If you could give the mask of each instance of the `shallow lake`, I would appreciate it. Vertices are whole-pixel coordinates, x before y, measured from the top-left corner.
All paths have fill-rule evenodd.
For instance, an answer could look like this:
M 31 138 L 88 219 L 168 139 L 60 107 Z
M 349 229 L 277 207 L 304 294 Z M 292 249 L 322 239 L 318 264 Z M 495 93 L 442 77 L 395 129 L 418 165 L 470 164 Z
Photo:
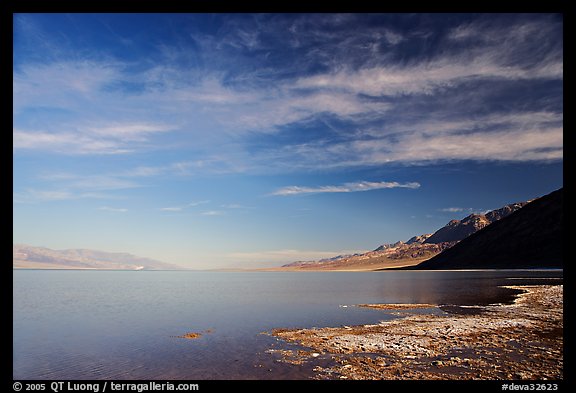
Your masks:
M 446 305 L 481 305 L 511 302 L 517 292 L 500 286 L 507 285 L 562 283 L 563 272 L 556 270 L 534 271 L 426 271 L 336 272 L 224 272 L 180 271 L 85 271 L 13 270 L 13 375 L 14 379 L 271 379 L 306 379 L 312 375 L 313 364 L 293 365 L 278 362 L 278 357 L 266 351 L 271 349 L 296 348 L 264 333 L 276 328 L 335 326 L 374 323 L 396 317 L 386 311 L 355 307 L 363 303 L 428 303 Z M 191 332 L 202 333 L 198 339 L 185 339 L 176 337 Z

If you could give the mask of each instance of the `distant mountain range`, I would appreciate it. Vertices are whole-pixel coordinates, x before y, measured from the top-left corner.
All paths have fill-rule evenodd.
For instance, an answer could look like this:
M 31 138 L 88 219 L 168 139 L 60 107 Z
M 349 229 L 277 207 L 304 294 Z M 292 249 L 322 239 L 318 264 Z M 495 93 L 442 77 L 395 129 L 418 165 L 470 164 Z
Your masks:
M 183 268 L 179 266 L 147 258 L 143 258 L 126 253 L 114 253 L 83 249 L 55 250 L 43 247 L 37 247 L 20 244 L 13 244 L 13 268 L 27 269 L 101 269 L 124 270 L 182 270 Z
M 377 270 L 393 268 L 430 269 L 531 268 L 561 268 L 563 263 L 563 188 L 531 201 L 510 204 L 484 214 L 472 214 L 460 220 L 453 220 L 433 233 L 415 236 L 405 242 L 401 241 L 390 244 L 384 244 L 369 252 L 349 255 L 342 255 L 316 261 L 299 261 L 284 265 L 276 270 Z M 114 253 L 83 249 L 56 250 L 19 244 L 13 244 L 13 269 L 99 269 L 128 270 L 184 270 L 179 266 L 125 253 Z
M 360 254 L 337 256 L 332 258 L 316 261 L 301 261 L 283 265 L 281 269 L 294 270 L 374 270 L 415 266 L 429 269 L 436 268 L 441 269 L 440 265 L 435 265 L 446 255 L 456 255 L 456 251 L 451 251 L 455 246 L 461 244 L 472 235 L 483 232 L 487 228 L 521 210 L 526 206 L 531 205 L 533 201 L 526 201 L 510 204 L 483 214 L 472 214 L 460 220 L 453 220 L 432 234 L 426 234 L 415 236 L 405 242 L 401 241 L 390 244 L 384 244 L 372 251 Z M 502 243 L 502 239 L 494 236 L 491 240 L 485 239 L 482 244 L 485 250 L 496 249 L 493 244 Z M 555 201 L 559 206 L 559 216 L 556 211 L 549 220 L 556 222 L 555 229 L 560 222 L 560 232 L 562 211 L 561 202 Z M 531 214 L 524 219 L 526 224 L 539 221 L 533 217 L 535 209 L 530 208 Z M 446 262 L 446 266 L 453 264 L 454 268 L 465 265 L 461 262 Z M 512 234 L 507 241 L 511 244 L 515 242 Z M 511 267 L 514 266 L 513 260 L 506 254 Z M 553 246 L 547 248 L 548 252 L 558 244 L 552 242 Z M 465 250 L 462 245 L 455 250 Z M 518 255 L 526 255 L 525 251 Z M 480 268 L 482 263 L 475 265 Z M 561 190 L 557 191 L 561 196 Z M 536 227 L 534 231 L 538 230 L 537 224 Z M 540 201 L 536 206 L 541 205 Z M 526 250 L 531 249 L 526 246 Z M 550 221 L 546 224 L 551 225 Z
M 415 269 L 464 269 L 493 268 L 563 268 L 563 188 L 535 200 L 512 214 L 508 213 L 505 218 L 498 220 L 464 239 L 457 244 L 432 258 L 418 265 Z

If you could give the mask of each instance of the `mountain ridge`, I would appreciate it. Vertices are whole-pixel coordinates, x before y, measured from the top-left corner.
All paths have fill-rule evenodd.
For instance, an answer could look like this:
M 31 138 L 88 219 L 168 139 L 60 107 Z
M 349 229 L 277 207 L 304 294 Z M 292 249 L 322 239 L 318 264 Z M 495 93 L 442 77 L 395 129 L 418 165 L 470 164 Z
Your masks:
M 451 220 L 444 226 L 433 233 L 414 236 L 405 242 L 401 241 L 381 245 L 374 250 L 358 254 L 337 256 L 316 261 L 298 261 L 283 265 L 280 269 L 335 270 L 378 270 L 382 268 L 402 268 L 416 265 L 432 258 L 442 253 L 478 231 L 511 214 L 523 208 L 533 200 L 523 202 L 517 202 L 483 213 L 473 213 L 459 220 Z
M 523 207 L 531 201 L 529 201 L 509 204 L 497 209 L 488 212 L 484 214 L 471 214 L 460 220 L 452 220 L 446 225 L 438 230 L 424 241 L 426 243 L 437 243 L 449 241 L 460 241 L 481 229 L 507 216 Z
M 148 258 L 141 257 L 122 252 L 109 252 L 87 249 L 74 249 L 56 250 L 45 247 L 39 247 L 22 244 L 13 244 L 13 268 L 20 269 L 91 269 L 96 270 L 101 269 L 124 270 L 183 270 L 184 268 L 176 265 Z
M 563 188 L 534 200 L 522 208 L 484 228 L 476 232 L 444 252 L 433 257 L 417 265 L 413 269 L 446 269 L 511 268 L 563 268 Z

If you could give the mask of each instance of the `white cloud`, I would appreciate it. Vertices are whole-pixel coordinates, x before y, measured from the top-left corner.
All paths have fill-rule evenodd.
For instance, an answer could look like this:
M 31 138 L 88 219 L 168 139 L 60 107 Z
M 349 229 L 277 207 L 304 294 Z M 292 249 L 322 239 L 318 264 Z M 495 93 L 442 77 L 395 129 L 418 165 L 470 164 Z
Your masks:
M 45 201 L 52 201 L 73 199 L 75 195 L 68 191 L 60 190 L 28 190 L 26 194 L 30 200 Z
M 60 185 L 64 188 L 80 191 L 93 191 L 116 190 L 135 188 L 141 187 L 141 185 L 125 178 L 122 173 L 116 174 L 79 174 L 58 172 L 56 173 L 49 173 L 41 175 L 38 178 L 42 181 Z
M 452 213 L 457 212 L 461 212 L 465 210 L 464 208 L 456 207 L 449 207 L 447 208 L 446 208 L 438 209 L 443 212 L 448 212 Z
M 157 176 L 165 173 L 167 168 L 160 166 L 156 167 L 146 166 L 141 166 L 126 170 L 119 173 L 118 176 L 125 177 L 148 177 Z
M 198 201 L 194 201 L 184 206 L 165 207 L 158 209 L 162 211 L 173 212 L 177 212 L 182 211 L 189 208 L 193 208 L 199 206 L 210 203 L 210 200 L 202 200 Z M 227 214 L 222 210 L 209 210 L 205 211 L 201 211 L 199 214 L 203 216 L 219 216 Z M 242 205 L 236 204 L 225 204 L 220 206 L 221 208 L 226 209 L 248 209 L 248 207 Z
M 288 167 L 310 167 L 332 169 L 345 167 L 370 166 L 392 163 L 401 163 L 416 165 L 433 162 L 465 160 L 522 162 L 535 161 L 554 161 L 563 159 L 563 137 L 562 114 L 549 112 L 512 112 L 505 114 L 476 116 L 472 119 L 443 119 L 432 116 L 428 119 L 407 121 L 400 120 L 393 122 L 383 129 L 372 128 L 358 131 L 359 137 L 349 141 L 330 143 L 320 141 L 284 147 L 276 152 L 276 162 L 283 163 Z M 264 158 L 273 163 L 272 156 Z
M 147 144 L 154 135 L 175 130 L 176 126 L 156 120 L 150 108 L 154 108 L 153 96 L 147 97 L 148 102 L 143 104 L 141 95 L 126 94 L 120 90 L 111 87 L 120 82 L 135 82 L 139 77 L 122 71 L 126 65 L 120 62 L 98 61 L 81 59 L 40 63 L 30 63 L 18 68 L 13 75 L 13 110 L 16 119 L 28 110 L 42 108 L 42 114 L 34 127 L 16 127 L 13 131 L 13 149 L 33 149 L 70 155 L 81 154 L 124 154 L 138 151 L 145 147 L 151 147 Z
M 201 205 L 210 203 L 210 200 L 201 200 L 199 201 L 195 201 L 191 202 L 186 206 L 193 207 Z
M 91 136 L 72 132 L 60 132 L 34 131 L 15 129 L 13 131 L 13 149 L 31 149 L 49 151 L 72 155 L 79 154 L 118 154 L 131 152 L 131 148 L 123 147 L 121 142 L 111 139 L 107 140 L 95 138 Z
M 87 173 L 57 172 L 48 172 L 42 173 L 35 178 L 39 181 L 46 184 L 49 189 L 27 189 L 21 192 L 14 192 L 14 201 L 20 203 L 85 198 L 108 199 L 118 199 L 123 197 L 117 192 L 124 190 L 150 186 L 156 176 L 178 176 L 182 174 L 175 167 L 174 163 L 155 167 L 145 166 L 138 166 L 132 169 L 120 170 L 114 173 L 91 174 Z M 158 208 L 162 211 L 181 211 L 185 209 L 210 203 L 210 200 L 196 200 L 182 206 L 170 206 Z
M 520 66 L 512 66 L 498 65 L 489 55 L 469 60 L 456 58 L 444 58 L 426 63 L 420 63 L 409 66 L 385 65 L 357 70 L 344 70 L 300 78 L 294 85 L 298 87 L 320 89 L 328 91 L 345 92 L 353 94 L 365 94 L 373 96 L 392 96 L 408 94 L 431 94 L 438 88 L 453 87 L 466 79 L 488 79 L 492 78 L 518 80 L 540 78 L 548 78 L 561 79 L 563 75 L 563 67 L 561 62 L 554 62 L 541 64 L 532 69 L 526 69 Z
M 54 172 L 52 173 L 43 173 L 36 177 L 39 184 L 39 188 L 25 188 L 19 192 L 14 192 L 13 199 L 14 203 L 32 203 L 79 199 L 117 199 L 122 198 L 116 191 L 141 187 L 143 186 L 119 175 L 103 174 L 78 174 L 66 172 Z
M 132 181 L 111 175 L 88 175 L 79 177 L 75 180 L 69 182 L 68 186 L 76 189 L 87 190 L 121 190 L 141 187 L 141 185 Z
M 210 210 L 208 211 L 204 211 L 200 213 L 201 215 L 206 216 L 218 216 L 225 215 L 225 212 L 216 210 Z
M 146 140 L 146 135 L 149 134 L 164 132 L 172 130 L 175 127 L 164 124 L 146 123 L 137 122 L 133 123 L 122 123 L 108 124 L 100 126 L 90 126 L 81 131 L 88 134 L 123 141 L 139 141 Z
M 99 126 L 89 125 L 77 125 L 74 130 L 62 131 L 29 130 L 13 129 L 13 149 L 31 149 L 49 151 L 72 155 L 79 154 L 122 154 L 134 152 L 134 148 L 143 146 L 133 144 L 137 142 L 144 144 L 149 140 L 149 134 L 168 131 L 174 128 L 165 124 L 124 122 L 126 123 L 103 124 Z
M 210 203 L 210 201 L 208 200 L 203 200 L 199 201 L 194 201 L 187 204 L 183 206 L 179 206 L 165 207 L 158 209 L 162 211 L 174 212 L 178 212 L 183 211 L 188 208 L 199 206 L 205 204 Z M 208 212 L 203 212 L 199 214 L 206 215 L 217 215 L 221 214 L 221 212 L 215 211 L 206 211 Z
M 230 209 L 253 209 L 250 207 L 239 204 L 224 204 L 220 206 L 223 208 Z
M 13 193 L 13 203 L 29 203 L 48 202 L 69 200 L 78 199 L 114 199 L 115 196 L 102 193 L 61 188 L 62 189 L 26 189 L 23 191 Z
M 385 30 L 384 32 L 384 36 L 386 40 L 389 44 L 396 45 L 405 40 L 404 36 L 398 33 L 391 30 Z
M 362 182 L 347 183 L 340 185 L 336 185 L 312 187 L 290 186 L 279 189 L 269 195 L 276 195 L 283 196 L 303 194 L 320 193 L 343 193 L 368 191 L 380 189 L 401 188 L 408 188 L 415 189 L 420 187 L 420 184 L 416 182 L 403 183 L 393 182 L 376 182 L 360 181 Z
M 158 147 L 168 149 L 192 147 L 207 153 L 202 157 L 161 168 L 141 167 L 141 177 L 178 170 L 184 175 L 198 172 L 227 173 L 254 169 L 267 170 L 275 162 L 287 169 L 292 164 L 304 168 L 320 166 L 331 167 L 374 165 L 389 162 L 417 163 L 422 161 L 467 159 L 490 160 L 537 160 L 560 159 L 557 134 L 553 133 L 553 140 L 537 139 L 534 133 L 541 129 L 541 124 L 532 131 L 527 128 L 531 117 L 539 117 L 538 112 L 492 116 L 495 122 L 502 122 L 507 115 L 517 127 L 524 116 L 526 133 L 515 132 L 512 125 L 507 130 L 521 141 L 498 147 L 483 145 L 484 141 L 497 143 L 488 131 L 470 137 L 456 134 L 486 126 L 491 118 L 473 119 L 466 111 L 478 117 L 477 108 L 467 109 L 468 90 L 460 89 L 461 82 L 556 80 L 563 78 L 563 63 L 558 45 L 538 47 L 538 56 L 523 56 L 538 38 L 545 39 L 559 23 L 517 20 L 510 26 L 483 20 L 455 27 L 447 36 L 447 52 L 403 63 L 395 62 L 393 55 L 353 59 L 342 56 L 325 64 L 327 72 L 311 75 L 294 66 L 255 72 L 243 63 L 232 78 L 223 72 L 222 65 L 232 61 L 225 50 L 214 50 L 215 44 L 224 45 L 225 37 L 195 37 L 208 67 L 185 69 L 172 65 L 190 59 L 190 48 L 161 46 L 167 59 L 140 73 L 126 72 L 130 65 L 121 62 L 85 60 L 27 64 L 14 72 L 14 112 L 17 116 L 27 109 L 49 106 L 66 113 L 66 122 L 46 122 L 49 126 L 31 129 L 18 125 L 13 131 L 14 149 L 33 149 L 71 155 L 127 154 Z M 277 25 L 263 21 L 261 33 L 248 34 L 247 26 L 231 26 L 230 40 L 241 47 L 264 45 L 266 33 L 277 39 L 289 31 L 294 42 L 307 37 L 326 42 L 327 48 L 308 49 L 302 61 L 319 61 L 320 52 L 355 47 L 341 35 L 313 27 L 318 18 L 303 17 L 290 23 L 280 36 Z M 339 144 L 300 137 L 301 129 L 286 131 L 286 126 L 321 120 L 327 116 L 344 122 L 346 140 Z M 248 155 L 244 137 L 292 131 L 301 144 L 280 146 Z M 417 108 L 427 115 L 426 121 L 414 122 L 415 113 L 404 107 L 407 97 L 417 97 L 427 104 L 435 102 L 435 92 L 449 90 L 460 106 L 447 103 L 440 109 L 427 110 L 427 105 Z M 403 35 L 388 29 L 366 27 L 353 35 L 377 46 L 384 42 L 395 45 L 414 38 L 414 34 Z M 465 51 L 450 50 L 451 46 L 473 38 L 478 42 Z M 274 79 L 275 73 L 301 75 L 293 79 Z M 124 82 L 138 86 L 138 93 L 118 87 Z M 180 132 L 177 146 L 171 138 L 160 139 L 173 131 Z M 430 141 L 432 149 L 419 148 L 413 144 L 426 144 Z M 428 135 L 448 131 L 455 131 L 451 136 Z M 357 136 L 375 135 L 376 139 L 368 141 Z M 396 136 L 391 140 L 383 138 L 393 132 Z M 374 124 L 386 124 L 376 130 Z
M 124 170 L 113 175 L 117 177 L 128 178 L 142 178 L 159 176 L 163 175 L 170 176 L 191 176 L 198 173 L 205 173 L 208 171 L 218 171 L 215 167 L 212 162 L 200 162 L 196 161 L 192 162 L 182 161 L 184 162 L 176 162 L 163 165 L 153 166 L 140 166 Z
M 55 134 L 44 132 L 30 132 L 14 129 L 13 132 L 13 146 L 15 149 L 19 148 L 23 149 L 28 148 L 34 148 L 39 146 L 48 147 L 55 145 L 62 145 L 70 143 L 73 139 L 73 135 L 61 134 Z
M 409 162 L 413 163 L 446 160 L 478 160 L 519 161 L 535 161 L 558 160 L 563 158 L 563 129 L 559 127 L 524 130 L 506 130 L 489 132 L 428 134 L 419 132 L 402 134 L 394 141 L 384 138 L 368 142 L 358 141 L 351 143 L 349 147 L 359 158 L 357 164 L 373 165 L 378 163 L 399 162 Z
M 128 211 L 128 209 L 124 208 L 116 208 L 105 206 L 103 206 L 99 208 L 99 210 L 108 211 L 110 212 L 123 213 Z
M 175 212 L 181 211 L 184 209 L 181 207 L 164 207 L 159 209 L 162 211 L 164 211 Z
M 464 81 L 475 80 L 514 80 L 563 79 L 562 47 L 558 40 L 562 25 L 556 22 L 552 23 L 549 18 L 543 17 L 537 21 L 533 20 L 510 20 L 506 23 L 485 18 L 479 18 L 473 22 L 457 26 L 447 33 L 447 42 L 442 42 L 445 50 L 419 60 L 403 63 L 393 62 L 385 57 L 377 64 L 365 63 L 360 67 L 348 65 L 354 62 L 340 64 L 324 73 L 299 78 L 295 83 L 296 87 L 360 94 L 393 96 L 411 94 L 433 94 L 435 90 L 456 86 Z M 393 32 L 385 31 L 385 38 L 392 43 L 398 43 L 407 37 L 395 36 Z M 456 43 L 460 45 L 464 40 L 467 44 L 465 50 L 456 50 L 451 46 Z
M 104 87 L 123 78 L 120 68 L 121 64 L 98 61 L 81 60 L 77 61 L 64 61 L 28 64 L 19 68 L 13 75 L 13 94 L 14 100 L 13 107 L 16 112 L 29 105 L 43 106 L 48 104 L 57 107 L 77 108 L 87 103 L 101 92 Z

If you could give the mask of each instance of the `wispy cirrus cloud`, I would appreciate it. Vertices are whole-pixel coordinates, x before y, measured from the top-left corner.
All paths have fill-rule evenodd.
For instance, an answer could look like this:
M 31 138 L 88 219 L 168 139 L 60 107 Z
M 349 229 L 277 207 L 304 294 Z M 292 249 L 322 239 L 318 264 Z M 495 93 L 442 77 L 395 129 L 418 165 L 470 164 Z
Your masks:
M 27 106 L 44 106 L 48 104 L 57 107 L 64 107 L 79 110 L 87 110 L 83 107 L 101 94 L 104 88 L 112 83 L 125 79 L 122 69 L 122 62 L 98 61 L 75 57 L 77 59 L 52 59 L 48 61 L 23 64 L 16 68 L 13 77 L 13 87 L 14 97 L 13 110 L 18 112 Z
M 229 209 L 253 209 L 253 207 L 247 206 L 240 204 L 233 203 L 231 204 L 225 204 L 221 205 L 222 208 Z
M 47 190 L 31 189 L 27 189 L 21 192 L 13 192 L 13 203 L 29 203 L 49 201 L 59 201 L 73 199 L 75 195 L 68 191 L 60 190 Z
M 107 191 L 122 190 L 142 187 L 142 184 L 135 181 L 120 174 L 82 174 L 66 172 L 57 172 L 53 173 L 44 173 L 37 178 L 44 183 L 64 189 L 86 192 L 89 191 Z
M 462 212 L 469 209 L 458 207 L 450 207 L 446 208 L 443 208 L 439 209 L 439 211 L 453 213 Z
M 198 201 L 193 201 L 185 205 L 178 206 L 164 207 L 163 207 L 158 210 L 169 212 L 180 212 L 185 210 L 191 208 L 199 206 L 210 203 L 210 200 L 202 200 Z M 200 214 L 207 215 L 211 215 L 209 214 L 203 214 L 207 212 L 204 212 Z
M 375 96 L 392 96 L 410 94 L 432 94 L 435 89 L 444 89 L 454 87 L 464 81 L 468 82 L 472 79 L 500 79 L 521 80 L 543 78 L 557 79 L 563 77 L 563 65 L 561 61 L 556 61 L 539 65 L 530 70 L 520 66 L 513 67 L 495 63 L 493 57 L 489 56 L 485 58 L 465 60 L 446 58 L 434 62 L 401 67 L 397 65 L 381 66 L 356 70 L 344 70 L 331 73 L 300 78 L 295 85 L 301 88 L 311 88 L 345 92 Z
M 124 191 L 140 188 L 152 187 L 158 178 L 191 176 L 194 172 L 191 170 L 197 165 L 184 161 L 155 166 L 137 166 L 113 172 L 106 172 L 98 173 L 98 170 L 93 170 L 89 173 L 66 171 L 49 171 L 38 174 L 34 180 L 39 186 L 32 188 L 24 188 L 14 193 L 13 200 L 17 203 L 30 203 L 92 198 L 90 199 L 120 199 L 125 198 Z M 188 203 L 177 206 L 167 206 L 159 208 L 159 210 L 176 212 L 210 203 L 210 200 L 194 200 Z
M 134 143 L 146 144 L 152 134 L 165 132 L 173 129 L 173 127 L 165 124 L 136 122 L 118 123 L 97 126 L 75 126 L 74 130 L 64 131 L 54 131 L 13 129 L 13 149 L 21 149 L 51 151 L 66 154 L 120 154 L 133 152 L 135 147 Z
M 103 206 L 99 208 L 99 210 L 111 212 L 116 213 L 124 213 L 128 211 L 128 209 L 124 208 L 116 208 L 107 206 Z
M 84 191 L 71 189 L 60 188 L 47 188 L 43 189 L 35 188 L 27 188 L 23 190 L 13 193 L 13 202 L 20 204 L 32 204 L 44 202 L 52 202 L 85 199 L 116 199 L 116 196 L 98 191 L 92 191 L 88 190 Z
M 121 169 L 115 172 L 89 173 L 68 172 L 61 171 L 45 172 L 38 175 L 37 179 L 43 182 L 62 185 L 69 188 L 82 189 L 88 189 L 109 190 L 135 188 L 142 187 L 144 181 L 148 178 L 155 178 L 161 176 L 187 176 L 194 173 L 187 170 L 196 164 L 185 162 L 176 162 L 155 166 L 136 166 L 131 168 Z M 202 204 L 209 203 L 209 200 L 191 201 L 187 206 L 195 206 Z
M 204 211 L 200 213 L 200 215 L 205 216 L 221 216 L 227 214 L 223 211 L 219 210 L 207 210 L 209 211 Z
M 281 188 L 271 193 L 270 195 L 277 196 L 286 196 L 304 194 L 331 193 L 340 193 L 361 192 L 381 189 L 404 188 L 416 189 L 420 187 L 420 184 L 416 182 L 403 183 L 393 182 L 374 182 L 363 181 L 359 182 L 346 183 L 341 185 L 334 185 L 313 187 L 291 186 Z
M 451 118 L 445 119 L 432 115 L 427 119 L 392 120 L 387 127 L 374 127 L 358 130 L 353 138 L 334 141 L 321 140 L 285 146 L 270 153 L 263 159 L 273 163 L 272 157 L 277 156 L 276 166 L 285 163 L 286 167 L 301 168 L 313 167 L 331 169 L 351 167 L 367 167 L 397 163 L 411 165 L 419 165 L 440 162 L 474 160 L 478 161 L 541 162 L 562 160 L 563 156 L 563 113 L 535 111 L 500 114 L 477 115 L 472 118 Z
M 336 196 L 343 215 L 370 220 L 382 194 L 389 196 L 378 217 L 416 217 L 411 225 L 432 225 L 411 208 L 417 195 L 421 212 L 435 212 L 434 220 L 444 222 L 446 216 L 468 215 L 467 204 L 499 203 L 515 183 L 506 181 L 525 168 L 535 168 L 536 177 L 513 192 L 537 195 L 545 186 L 562 182 L 557 172 L 563 158 L 563 21 L 562 14 L 194 14 L 179 15 L 61 14 L 18 14 L 14 16 L 13 106 L 14 194 L 17 236 L 73 240 L 56 227 L 50 234 L 29 226 L 44 207 L 61 217 L 63 231 L 84 217 L 103 215 L 87 233 L 78 228 L 75 240 L 101 230 L 100 244 L 123 242 L 104 220 L 123 218 L 131 231 L 121 231 L 131 243 L 167 256 L 174 252 L 188 264 L 193 253 L 208 264 L 216 259 L 261 264 L 330 257 L 345 252 L 330 249 L 336 237 L 348 248 L 392 239 L 378 239 L 370 225 L 349 235 L 327 232 L 318 238 L 318 249 L 305 251 L 311 234 L 324 230 L 312 218 L 303 232 L 300 220 L 287 220 L 279 235 L 291 249 L 260 250 L 257 243 L 276 244 L 278 234 L 268 233 L 267 213 L 277 208 L 282 216 L 323 214 L 334 207 L 320 202 L 313 196 Z M 153 247 L 144 241 L 160 215 L 174 223 Z M 236 239 L 223 245 L 189 220 L 215 225 L 220 236 Z M 434 201 L 455 189 L 465 190 L 443 206 Z M 252 222 L 237 238 L 234 232 L 250 214 Z M 478 185 L 462 188 L 463 183 L 477 181 L 467 176 L 468 170 L 478 174 Z M 269 197 L 262 207 L 247 211 L 264 193 Z M 510 169 L 491 174 L 495 161 Z M 403 230 L 385 226 L 381 236 Z M 186 244 L 177 244 L 183 233 L 192 235 Z M 430 184 L 425 187 L 412 181 L 426 178 Z M 367 205 L 356 208 L 359 196 Z M 303 200 L 284 203 L 302 194 Z M 221 255 L 212 254 L 216 243 Z M 308 214 L 298 207 L 313 208 Z
M 520 162 L 561 160 L 563 156 L 563 129 L 559 127 L 523 130 L 505 130 L 494 132 L 462 134 L 462 133 L 427 135 L 423 133 L 405 133 L 394 141 L 384 138 L 368 142 L 360 141 L 352 143 L 352 149 L 357 153 L 359 158 L 355 164 L 373 165 L 394 162 L 421 163 L 441 161 L 473 160 L 484 161 L 513 161 Z
M 199 206 L 205 204 L 207 204 L 211 202 L 210 200 L 201 200 L 197 201 L 193 201 L 187 204 L 188 207 L 194 207 Z
M 185 209 L 182 207 L 163 207 L 159 209 L 160 211 L 171 212 L 179 212 Z
M 31 203 L 81 199 L 115 199 L 122 198 L 119 192 L 144 186 L 143 184 L 135 181 L 129 177 L 124 176 L 120 173 L 113 174 L 109 173 L 97 174 L 86 174 L 67 172 L 46 172 L 38 175 L 34 180 L 36 187 L 26 187 L 14 193 L 14 201 L 18 203 Z
M 214 173 L 354 167 L 399 163 L 406 165 L 455 160 L 499 161 L 546 161 L 562 159 L 562 131 L 561 96 L 555 91 L 536 95 L 541 102 L 533 102 L 525 94 L 517 93 L 514 106 L 497 104 L 500 98 L 519 86 L 547 86 L 563 79 L 562 42 L 557 40 L 561 25 L 551 16 L 505 20 L 481 17 L 437 32 L 433 29 L 399 30 L 379 24 L 358 24 L 365 16 L 354 15 L 281 17 L 257 15 L 239 19 L 222 17 L 223 33 L 192 35 L 194 46 L 179 41 L 157 43 L 159 51 L 145 67 L 137 68 L 125 60 L 108 55 L 96 59 L 62 55 L 45 61 L 20 64 L 14 71 L 14 112 L 17 126 L 13 130 L 14 150 L 48 151 L 68 155 L 125 155 L 158 148 L 168 150 L 194 148 L 201 152 L 194 160 L 178 166 L 183 173 L 197 172 Z M 401 48 L 404 43 L 420 47 L 433 35 L 442 49 L 421 55 Z M 50 107 L 38 116 L 46 116 L 41 126 L 18 121 L 25 112 Z M 288 64 L 283 60 L 287 54 L 298 57 L 301 61 Z M 141 171 L 168 172 L 170 168 L 148 168 Z M 544 124 L 552 116 L 556 124 Z M 34 34 L 41 37 L 39 27 Z

